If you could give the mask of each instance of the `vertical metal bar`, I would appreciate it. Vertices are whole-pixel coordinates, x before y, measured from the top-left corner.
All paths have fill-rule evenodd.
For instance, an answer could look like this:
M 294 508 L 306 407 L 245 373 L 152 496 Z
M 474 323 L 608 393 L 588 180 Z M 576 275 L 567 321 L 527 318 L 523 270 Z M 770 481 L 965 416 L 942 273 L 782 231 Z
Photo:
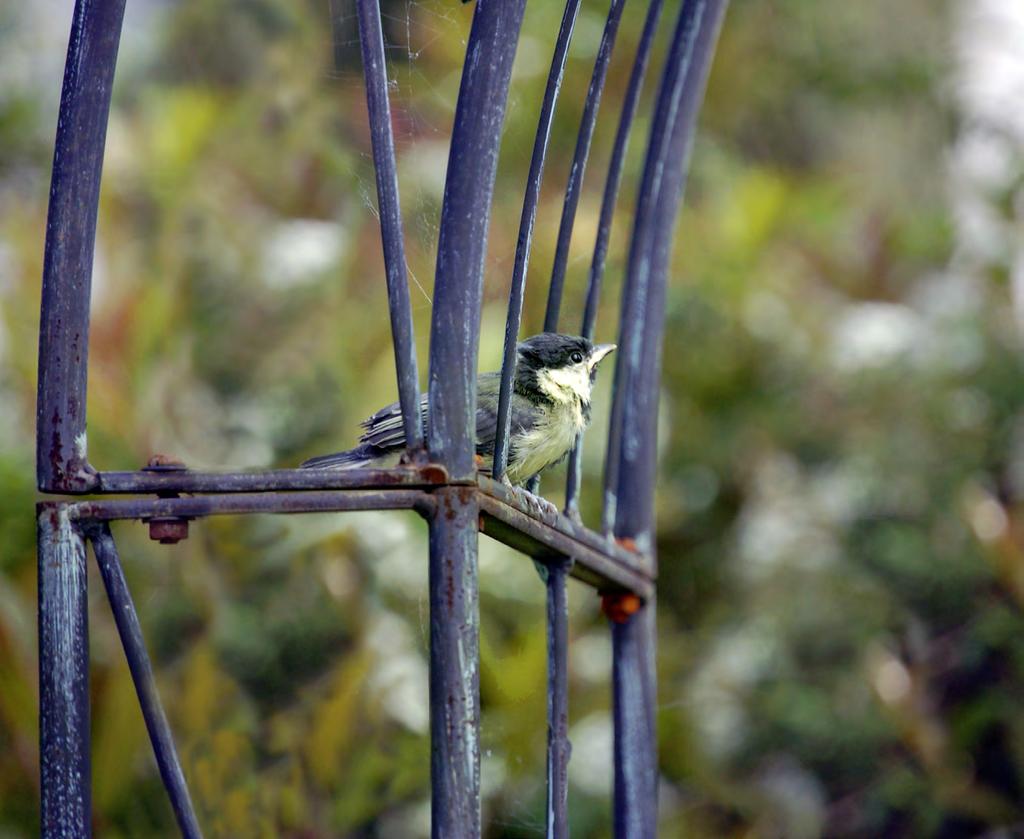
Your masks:
M 432 798 L 432 836 L 436 839 L 474 839 L 480 835 L 479 669 L 479 634 L 477 552 L 479 510 L 473 488 L 452 486 L 434 493 L 437 505 L 430 522 L 429 548 L 431 759 Z
M 511 72 L 526 0 L 478 0 L 468 43 L 451 142 L 440 226 L 430 350 L 428 447 L 432 458 L 443 465 L 453 479 L 475 477 L 476 371 L 486 241 L 501 133 Z M 472 487 L 452 487 L 436 492 L 437 506 L 430 523 L 431 717 L 432 832 L 435 839 L 475 839 L 480 832 L 479 681 L 477 555 L 479 510 Z
M 617 536 L 634 539 L 644 551 L 652 546 L 658 404 L 659 399 L 666 282 L 676 220 L 684 189 L 699 107 L 702 101 L 714 49 L 726 5 L 725 0 L 707 0 L 701 15 L 694 15 L 696 30 L 691 37 L 694 45 L 686 65 L 679 104 L 671 126 L 666 161 L 652 215 L 647 218 L 646 245 L 639 274 L 647 270 L 638 313 L 640 323 L 627 360 L 630 369 L 623 393 L 617 395 L 622 401 L 622 443 L 618 451 L 619 463 L 616 495 L 619 500 L 614 529 Z
M 405 437 L 409 450 L 415 450 L 423 448 L 423 437 L 416 353 L 409 293 L 390 106 L 387 87 L 388 83 L 379 4 L 376 0 L 356 0 L 359 33 L 373 149 L 392 334 L 394 346 L 399 399 L 401 405 Z
M 655 714 L 656 698 L 655 647 L 655 603 L 652 599 L 623 623 L 612 623 L 613 663 L 614 784 L 613 801 L 614 836 L 618 839 L 653 839 L 657 834 L 657 789 L 658 777 Z
M 171 731 L 158 694 L 154 676 L 142 634 L 141 627 L 108 523 L 97 523 L 88 528 L 88 533 L 123 647 L 160 773 L 181 833 L 187 839 L 199 839 L 202 835 L 176 751 Z
M 606 484 L 606 518 L 612 507 L 615 538 L 632 540 L 646 555 L 654 556 L 654 498 L 658 402 L 667 271 L 676 219 L 685 181 L 691 146 L 711 60 L 726 5 L 725 0 L 684 0 L 659 94 L 634 229 L 622 314 L 620 348 L 624 350 L 617 369 L 613 425 L 609 440 L 609 465 L 616 464 L 614 495 L 609 499 L 610 484 Z M 657 829 L 657 744 L 656 740 L 655 605 L 653 598 L 622 623 L 613 623 L 613 704 L 615 755 L 614 808 L 617 837 L 654 837 Z
M 658 93 L 642 178 L 638 196 L 626 278 L 623 288 L 615 382 L 606 459 L 602 523 L 604 531 L 609 533 L 617 522 L 616 507 L 624 447 L 629 448 L 625 460 L 635 460 L 640 445 L 654 445 L 654 439 L 641 439 L 641 429 L 635 425 L 626 428 L 625 419 L 627 402 L 634 397 L 640 368 L 645 326 L 644 321 L 651 278 L 651 256 L 664 176 L 672 167 L 668 165 L 673 129 L 680 106 L 698 29 L 709 0 L 684 0 L 676 24 Z M 653 492 L 653 484 L 641 493 L 641 498 L 632 498 L 632 504 L 649 504 L 648 498 Z M 631 417 L 642 420 L 632 412 Z
M 609 240 L 631 130 L 637 109 L 662 8 L 662 0 L 651 0 L 625 95 L 609 165 L 600 211 L 598 227 L 588 283 L 581 333 L 584 337 L 593 338 Z M 568 466 L 565 513 L 575 519 L 579 519 L 579 495 L 582 477 L 582 451 L 583 439 L 581 435 L 571 453 Z
M 37 506 L 38 567 L 41 835 L 46 839 L 61 837 L 87 837 L 91 835 L 91 782 L 88 636 L 86 555 L 84 538 L 69 518 L 66 506 L 42 504 Z
M 484 264 L 492 195 L 511 70 L 526 0 L 478 0 L 468 43 L 451 142 L 440 226 L 431 333 L 429 388 L 430 418 L 427 443 L 432 459 L 444 465 L 453 479 L 475 478 L 474 448 L 476 401 L 476 373 Z
M 503 477 L 507 463 L 510 428 L 512 383 L 516 364 L 516 352 L 521 321 L 525 283 L 537 206 L 556 103 L 563 77 L 570 41 L 579 10 L 580 0 L 568 0 L 556 41 L 541 108 L 527 181 L 514 262 L 505 332 L 492 475 L 498 481 Z
M 125 0 L 77 0 L 71 29 L 56 136 L 48 214 L 42 288 L 37 407 L 37 483 L 43 491 L 85 492 L 94 487 L 97 479 L 86 458 L 86 395 L 90 289 L 102 163 L 112 86 Z
M 543 331 L 557 333 L 561 300 L 563 291 L 570 244 L 587 162 L 609 64 L 626 0 L 612 0 L 588 89 L 565 195 L 552 272 Z
M 726 4 L 725 0 L 709 0 L 697 33 L 692 57 L 687 70 L 682 97 L 672 130 L 666 169 L 654 214 L 648 265 L 649 276 L 638 363 L 629 379 L 623 414 L 623 441 L 616 494 L 619 500 L 614 530 L 617 536 L 635 539 L 643 549 L 651 545 L 654 526 L 654 488 L 657 476 L 656 445 L 667 276 L 676 221 L 685 185 L 697 116 L 703 97 L 710 65 Z
M 546 836 L 550 839 L 565 839 L 569 836 L 568 821 L 568 764 L 571 752 L 571 745 L 568 739 L 568 620 L 567 579 L 568 565 L 564 563 L 553 563 L 547 566 L 547 609 L 548 691 L 547 704 L 548 726 L 547 767 L 547 825 Z

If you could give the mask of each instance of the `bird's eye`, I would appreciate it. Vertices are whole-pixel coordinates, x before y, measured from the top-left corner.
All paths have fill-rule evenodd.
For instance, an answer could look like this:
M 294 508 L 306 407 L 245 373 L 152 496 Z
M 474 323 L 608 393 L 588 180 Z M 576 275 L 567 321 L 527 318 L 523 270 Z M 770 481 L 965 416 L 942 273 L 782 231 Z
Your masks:
M 574 351 L 570 357 L 572 362 L 578 364 L 583 361 L 583 355 L 578 351 Z

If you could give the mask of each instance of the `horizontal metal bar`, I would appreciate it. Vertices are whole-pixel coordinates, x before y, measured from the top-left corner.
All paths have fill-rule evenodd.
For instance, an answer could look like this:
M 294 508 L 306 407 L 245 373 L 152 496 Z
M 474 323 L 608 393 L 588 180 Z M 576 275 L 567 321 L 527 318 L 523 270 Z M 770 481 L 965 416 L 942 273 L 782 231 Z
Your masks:
M 193 492 L 227 493 L 343 489 L 383 489 L 393 487 L 426 487 L 450 484 L 446 470 L 436 463 L 417 468 L 330 470 L 300 469 L 229 473 L 178 471 L 99 472 L 100 485 L 94 492 L 132 494 L 136 493 Z
M 414 509 L 426 513 L 432 509 L 433 502 L 429 494 L 412 488 L 387 491 L 319 491 L 296 493 L 210 495 L 174 498 L 141 498 L 106 500 L 88 500 L 70 504 L 72 517 L 79 520 L 97 520 L 101 521 L 164 518 L 198 518 L 213 515 L 274 513 L 303 513 L 403 509 Z
M 172 733 L 157 690 L 155 678 L 142 633 L 141 625 L 127 583 L 109 524 L 92 524 L 87 530 L 123 647 L 160 774 L 169 797 L 181 834 L 186 839 L 201 839 L 202 835 L 175 746 Z
M 481 476 L 480 508 L 482 519 L 481 530 L 487 535 L 535 558 L 567 557 L 573 560 L 572 576 L 602 591 L 629 591 L 645 599 L 654 593 L 654 581 L 644 570 L 644 558 L 557 513 L 542 509 L 528 495 Z
M 646 558 L 550 509 L 545 509 L 535 497 L 480 475 L 478 487 L 451 484 L 420 488 L 399 485 L 386 490 L 355 486 L 344 489 L 312 490 L 297 492 L 238 492 L 180 497 L 93 499 L 70 503 L 50 502 L 44 506 L 69 509 L 72 519 L 100 521 L 173 518 L 200 518 L 213 515 L 300 513 L 411 509 L 428 516 L 436 505 L 434 490 L 460 486 L 478 496 L 485 522 L 484 533 L 534 558 L 568 557 L 576 561 L 571 575 L 598 589 L 612 591 L 626 590 L 645 598 L 654 592 L 653 577 L 644 569 Z

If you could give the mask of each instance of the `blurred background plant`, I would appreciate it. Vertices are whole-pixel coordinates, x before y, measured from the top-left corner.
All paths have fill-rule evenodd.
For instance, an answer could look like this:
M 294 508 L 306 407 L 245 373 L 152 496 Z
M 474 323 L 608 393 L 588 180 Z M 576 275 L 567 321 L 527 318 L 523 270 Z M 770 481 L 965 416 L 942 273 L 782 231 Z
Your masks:
M 1014 836 L 1024 822 L 1024 616 L 1024 403 L 1020 350 L 1024 300 L 1024 10 L 998 0 L 817 3 L 810 0 L 733 0 L 714 65 L 676 250 L 669 301 L 659 494 L 661 823 L 664 837 Z M 94 283 L 89 402 L 90 458 L 105 468 L 136 468 L 159 450 L 202 468 L 284 466 L 353 440 L 356 422 L 395 395 L 372 169 L 352 8 L 345 1 L 131 0 L 125 28 L 108 138 Z M 429 828 L 425 531 L 413 517 L 374 515 L 203 521 L 180 546 L 160 548 L 128 524 L 117 534 L 201 821 L 210 836 L 425 837 Z M 0 837 L 34 836 L 37 827 L 33 429 L 38 301 L 49 167 L 71 3 L 40 0 L 0 6 L 0 719 Z M 488 837 L 543 836 L 544 593 L 528 562 L 485 541 L 481 558 L 484 811 Z M 447 0 L 384 0 L 402 191 L 420 358 L 426 358 L 433 262 L 447 142 L 472 7 Z M 102 837 L 175 835 L 110 617 L 97 584 L 91 590 L 95 828 Z M 522 185 L 560 4 L 534 3 L 528 9 L 511 92 L 490 243 L 481 366 L 496 368 Z M 572 587 L 572 833 L 580 838 L 610 835 L 609 639 L 592 592 Z M 523 333 L 539 330 L 567 166 L 606 7 L 585 3 L 569 62 L 541 206 Z M 616 111 L 603 109 L 574 239 L 562 329 L 576 329 Z M 598 335 L 612 338 L 634 191 L 621 200 Z M 587 450 L 586 518 L 595 520 L 609 377 Z M 629 55 L 620 48 L 605 103 L 621 97 Z M 619 41 L 632 42 L 644 15 L 629 7 Z M 643 154 L 644 119 L 629 150 L 634 172 Z M 557 500 L 560 478 L 548 477 L 544 488 Z

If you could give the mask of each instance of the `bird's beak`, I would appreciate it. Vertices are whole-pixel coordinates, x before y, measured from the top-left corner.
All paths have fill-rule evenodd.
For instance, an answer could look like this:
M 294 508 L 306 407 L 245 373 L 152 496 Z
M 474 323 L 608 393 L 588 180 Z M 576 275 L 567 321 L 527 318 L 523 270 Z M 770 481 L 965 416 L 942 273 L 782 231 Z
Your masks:
M 616 344 L 598 344 L 593 347 L 588 360 L 588 369 L 593 372 L 600 362 L 608 355 L 616 349 Z

